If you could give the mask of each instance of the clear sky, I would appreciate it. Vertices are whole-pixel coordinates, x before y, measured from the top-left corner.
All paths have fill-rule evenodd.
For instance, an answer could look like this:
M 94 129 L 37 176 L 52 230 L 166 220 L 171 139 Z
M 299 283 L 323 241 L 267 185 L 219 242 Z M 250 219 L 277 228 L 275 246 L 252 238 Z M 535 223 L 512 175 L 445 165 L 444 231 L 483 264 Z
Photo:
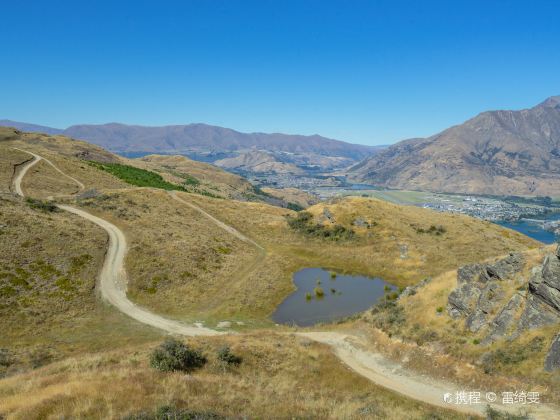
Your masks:
M 0 117 L 62 128 L 77 123 L 120 122 L 147 125 L 158 125 L 202 122 L 248 131 L 318 134 L 364 144 L 388 144 L 404 138 L 430 135 L 488 109 L 518 109 L 530 107 L 552 95 L 560 94 L 560 1 L 530 0 L 366 1 L 291 0 L 105 1 L 1 1 Z

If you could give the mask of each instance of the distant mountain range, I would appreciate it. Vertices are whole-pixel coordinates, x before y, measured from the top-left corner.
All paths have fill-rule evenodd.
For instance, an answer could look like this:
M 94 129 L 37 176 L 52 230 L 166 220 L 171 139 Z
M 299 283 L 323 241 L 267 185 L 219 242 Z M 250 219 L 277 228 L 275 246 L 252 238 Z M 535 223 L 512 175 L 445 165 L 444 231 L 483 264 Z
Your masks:
M 8 120 L 0 120 L 0 125 L 14 127 L 23 131 L 40 132 L 56 135 L 60 134 L 90 142 L 117 153 L 134 156 L 148 153 L 171 154 L 184 154 L 199 160 L 211 161 L 234 157 L 241 153 L 259 150 L 273 153 L 279 161 L 284 162 L 292 155 L 299 157 L 299 161 L 312 165 L 325 157 L 334 158 L 334 162 L 340 163 L 339 167 L 348 166 L 376 152 L 380 147 L 353 144 L 316 135 L 308 136 L 299 135 L 254 133 L 242 133 L 231 129 L 203 124 L 195 124 L 152 127 L 114 123 L 99 125 L 75 125 L 65 129 L 59 129 Z
M 560 96 L 553 96 L 533 108 L 517 111 L 492 111 L 484 112 L 462 124 L 450 128 L 429 138 L 417 138 L 399 142 L 353 166 L 348 172 L 348 177 L 353 180 L 392 188 L 435 191 L 503 195 L 545 195 L 560 196 Z

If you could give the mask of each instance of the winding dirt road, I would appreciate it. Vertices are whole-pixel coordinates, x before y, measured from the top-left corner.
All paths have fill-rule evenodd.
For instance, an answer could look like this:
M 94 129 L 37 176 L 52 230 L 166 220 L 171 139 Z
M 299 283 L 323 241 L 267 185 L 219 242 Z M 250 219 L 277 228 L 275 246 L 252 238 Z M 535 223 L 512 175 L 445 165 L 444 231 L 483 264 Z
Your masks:
M 445 393 L 453 394 L 459 390 L 456 385 L 437 379 L 427 377 L 410 371 L 378 354 L 361 349 L 361 340 L 353 335 L 334 332 L 304 332 L 295 334 L 330 346 L 341 361 L 347 365 L 350 369 L 378 385 L 413 399 L 436 406 L 476 415 L 484 415 L 486 405 L 457 405 L 444 402 L 443 397 Z M 89 220 L 104 229 L 109 234 L 109 246 L 99 278 L 102 297 L 123 313 L 140 322 L 170 333 L 188 336 L 215 335 L 224 333 L 207 328 L 185 325 L 177 321 L 168 319 L 136 306 L 126 297 L 126 272 L 124 266 L 124 260 L 127 250 L 126 236 L 119 228 L 107 221 L 76 208 L 66 205 L 58 205 L 59 208 Z M 199 212 L 218 226 L 241 240 L 251 244 L 264 254 L 264 248 L 232 227 L 220 221 L 199 207 L 182 199 L 177 194 L 170 192 L 173 198 Z M 22 179 L 31 167 L 43 159 L 65 176 L 73 180 L 84 190 L 83 184 L 59 170 L 55 165 L 38 155 L 28 151 L 17 149 L 32 155 L 33 159 L 23 165 L 14 178 L 14 190 L 19 196 L 24 196 L 21 186 Z M 559 411 L 553 406 L 541 404 L 528 407 L 532 417 L 538 419 L 551 419 L 560 417 Z M 492 408 L 516 413 L 518 407 L 491 404 Z

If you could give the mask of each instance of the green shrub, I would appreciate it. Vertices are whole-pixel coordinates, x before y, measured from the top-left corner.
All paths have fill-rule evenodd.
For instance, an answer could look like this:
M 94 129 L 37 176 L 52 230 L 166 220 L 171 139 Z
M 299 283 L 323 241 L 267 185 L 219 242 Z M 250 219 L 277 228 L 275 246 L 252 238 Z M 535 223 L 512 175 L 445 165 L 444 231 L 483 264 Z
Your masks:
M 204 365 L 207 361 L 200 351 L 191 348 L 182 342 L 173 338 L 169 338 L 157 348 L 152 353 L 150 357 L 150 365 L 154 368 L 164 372 L 175 371 L 180 371 L 189 372 Z
M 26 202 L 30 208 L 41 211 L 46 212 L 57 212 L 61 210 L 54 204 L 52 202 L 39 200 L 31 198 L 26 198 Z
M 330 274 L 330 278 L 334 280 L 335 278 L 336 280 L 337 274 L 336 272 L 332 272 L 331 270 Z
M 330 228 L 320 224 L 314 224 L 312 214 L 306 211 L 301 211 L 294 217 L 288 216 L 287 219 L 288 224 L 292 229 L 309 236 L 333 240 L 335 241 L 344 240 L 354 239 L 355 233 L 352 229 L 348 229 L 341 225 L 336 225 Z
M 486 420 L 528 420 L 530 419 L 529 415 L 524 413 L 516 414 L 509 413 L 504 411 L 500 411 L 491 407 L 490 405 L 487 405 L 485 413 L 486 415 Z
M 14 361 L 14 359 L 11 353 L 8 349 L 0 348 L 0 367 L 8 367 L 12 365 Z
M 306 295 L 306 300 L 308 301 L 312 299 L 312 297 L 311 293 L 307 292 Z
M 324 290 L 320 287 L 315 287 L 314 290 L 315 295 L 320 298 L 324 296 Z
M 299 211 L 304 210 L 304 207 L 300 205 L 297 203 L 290 202 L 287 204 L 287 208 L 294 211 Z
M 394 301 L 385 300 L 379 303 L 372 308 L 371 313 L 373 317 L 373 322 L 374 326 L 390 334 L 395 334 L 406 321 L 404 310 Z
M 436 312 L 438 313 L 442 313 L 444 310 L 445 309 L 441 306 L 440 306 L 436 308 Z
M 129 415 L 124 417 L 123 420 L 221 420 L 226 418 L 214 412 L 206 411 L 197 411 L 184 408 L 178 408 L 171 406 L 163 406 L 158 408 L 155 412 L 147 412 L 145 411 Z
M 224 363 L 228 365 L 237 365 L 241 364 L 242 360 L 242 358 L 232 353 L 230 348 L 228 347 L 230 346 L 224 346 L 218 350 L 217 357 L 219 361 Z

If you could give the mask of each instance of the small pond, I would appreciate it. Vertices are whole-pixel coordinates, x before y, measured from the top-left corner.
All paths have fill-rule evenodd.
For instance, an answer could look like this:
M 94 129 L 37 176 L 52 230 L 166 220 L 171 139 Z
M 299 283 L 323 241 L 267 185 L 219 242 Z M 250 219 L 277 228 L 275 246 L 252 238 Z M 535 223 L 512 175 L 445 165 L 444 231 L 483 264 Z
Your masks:
M 306 268 L 294 273 L 293 280 L 297 289 L 280 304 L 272 316 L 273 320 L 278 323 L 301 326 L 310 326 L 318 323 L 334 321 L 368 309 L 375 304 L 387 293 L 391 293 L 398 288 L 379 278 L 339 274 L 334 275 L 333 272 L 320 268 Z

